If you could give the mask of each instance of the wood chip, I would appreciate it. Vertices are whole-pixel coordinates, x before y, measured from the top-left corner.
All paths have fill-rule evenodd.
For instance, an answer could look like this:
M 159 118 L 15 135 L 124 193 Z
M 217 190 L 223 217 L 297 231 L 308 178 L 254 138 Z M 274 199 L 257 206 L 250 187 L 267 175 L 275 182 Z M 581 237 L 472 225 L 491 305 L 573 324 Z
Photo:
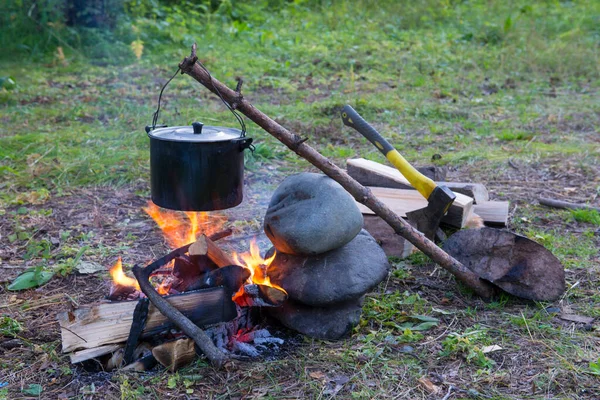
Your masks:
M 436 395 L 441 393 L 441 387 L 436 385 L 428 378 L 424 376 L 418 379 L 418 381 L 419 385 L 430 394 L 434 394 Z
M 486 354 L 489 353 L 502 350 L 504 349 L 501 346 L 497 345 L 489 345 L 491 346 L 486 346 L 482 348 L 482 353 Z

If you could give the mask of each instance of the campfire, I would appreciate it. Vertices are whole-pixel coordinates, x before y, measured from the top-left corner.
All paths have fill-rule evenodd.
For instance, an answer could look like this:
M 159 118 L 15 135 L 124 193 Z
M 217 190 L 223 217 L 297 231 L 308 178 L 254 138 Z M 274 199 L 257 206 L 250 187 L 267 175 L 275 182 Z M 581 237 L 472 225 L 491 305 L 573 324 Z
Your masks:
M 144 210 L 159 226 L 173 251 L 168 255 L 150 264 L 154 269 L 150 277 L 151 284 L 161 296 L 198 326 L 207 326 L 206 332 L 220 351 L 238 356 L 258 356 L 264 349 L 282 344 L 284 340 L 271 336 L 270 331 L 257 325 L 256 313 L 251 312 L 251 307 L 271 307 L 281 305 L 288 297 L 284 289 L 270 282 L 266 271 L 275 257 L 275 253 L 267 259 L 262 258 L 255 238 L 251 241 L 249 252 L 225 252 L 215 242 L 230 235 L 232 231 L 224 228 L 228 219 L 222 215 L 209 215 L 205 212 L 188 212 L 182 213 L 164 210 L 150 202 Z M 120 256 L 109 271 L 112 281 L 107 299 L 111 302 L 84 309 L 79 309 L 58 317 L 63 329 L 63 350 L 71 353 L 71 362 L 80 362 L 92 358 L 101 359 L 103 368 L 109 370 L 121 367 L 145 370 L 159 363 L 173 370 L 189 362 L 195 357 L 194 342 L 173 329 L 173 324 L 149 303 L 141 289 L 138 280 L 125 274 Z
M 254 305 L 249 297 L 249 291 L 255 299 L 257 289 L 265 295 L 285 300 L 285 290 L 271 282 L 267 274 L 268 268 L 276 256 L 275 251 L 267 260 L 262 257 L 255 238 L 251 240 L 249 251 L 240 253 L 233 251 L 230 256 L 216 245 L 210 236 L 221 233 L 230 234 L 225 228 L 227 217 L 218 214 L 209 216 L 207 212 L 185 212 L 181 213 L 162 209 L 150 201 L 144 210 L 157 224 L 172 249 L 182 248 L 191 244 L 188 252 L 172 260 L 155 273 L 153 281 L 157 282 L 156 289 L 160 295 L 171 295 L 199 288 L 201 275 L 219 268 L 230 267 L 212 275 L 222 275 L 224 270 L 231 275 L 244 276 L 249 273 L 246 283 L 234 294 L 233 299 L 239 306 L 250 306 Z M 109 300 L 123 300 L 123 294 L 127 294 L 127 299 L 132 300 L 140 297 L 139 285 L 137 280 L 126 275 L 123 271 L 121 257 L 110 270 L 110 275 L 113 281 Z M 239 267 L 245 268 L 247 272 L 243 271 Z M 205 280 L 211 278 L 206 275 Z M 239 268 L 230 268 L 235 265 Z
M 120 368 L 147 370 L 158 363 L 173 370 L 191 361 L 196 355 L 196 346 L 215 366 L 221 366 L 229 358 L 256 357 L 267 351 L 269 355 L 283 343 L 282 339 L 271 335 L 269 322 L 275 320 L 290 330 L 318 339 L 337 340 L 348 335 L 359 322 L 365 294 L 378 285 L 390 272 L 387 257 L 373 237 L 363 229 L 363 218 L 352 197 L 338 184 L 324 175 L 305 173 L 286 178 L 274 193 L 265 215 L 264 232 L 274 246 L 262 256 L 255 236 L 248 245 L 247 251 L 225 251 L 217 242 L 232 235 L 232 230 L 226 227 L 227 217 L 217 214 L 166 211 L 151 203 L 144 209 L 161 229 L 167 242 L 174 250 L 143 267 L 133 266 L 134 278 L 126 275 L 120 257 L 110 270 L 112 280 L 106 303 L 81 308 L 58 315 L 64 352 L 69 353 L 73 363 L 96 358 L 105 370 Z

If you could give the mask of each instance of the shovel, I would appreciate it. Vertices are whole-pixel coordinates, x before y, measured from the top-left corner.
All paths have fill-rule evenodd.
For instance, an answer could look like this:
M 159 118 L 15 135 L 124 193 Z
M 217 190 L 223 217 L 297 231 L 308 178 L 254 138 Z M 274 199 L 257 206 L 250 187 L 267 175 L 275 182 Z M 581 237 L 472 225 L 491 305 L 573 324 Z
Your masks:
M 504 230 L 483 227 L 476 229 L 461 230 L 449 237 L 442 246 L 443 250 L 462 263 L 481 278 L 486 280 L 514 296 L 537 301 L 552 301 L 560 297 L 565 290 L 565 277 L 564 268 L 558 259 L 548 250 L 540 244 L 523 236 Z M 431 220 L 427 223 L 420 222 L 431 229 L 439 223 L 439 211 L 431 210 L 431 195 L 438 186 L 420 174 L 369 124 L 351 107 L 347 105 L 342 109 L 342 119 L 345 124 L 355 129 L 373 143 L 408 180 L 416 189 L 428 199 L 428 210 L 419 214 L 422 219 L 424 215 Z M 447 210 L 446 206 L 441 215 Z

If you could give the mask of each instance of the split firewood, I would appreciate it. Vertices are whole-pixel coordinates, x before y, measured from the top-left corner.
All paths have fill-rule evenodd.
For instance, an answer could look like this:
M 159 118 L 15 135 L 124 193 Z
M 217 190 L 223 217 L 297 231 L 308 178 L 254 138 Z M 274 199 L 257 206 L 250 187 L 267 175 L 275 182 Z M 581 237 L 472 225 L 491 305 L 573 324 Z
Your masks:
M 412 186 L 402 173 L 395 168 L 391 167 L 369 160 L 362 158 L 356 159 L 347 159 L 347 171 L 349 175 L 365 186 L 384 187 L 402 189 L 412 189 Z
M 403 189 L 412 189 L 410 182 L 396 169 L 380 163 L 362 158 L 347 159 L 347 171 L 349 175 L 365 186 L 385 187 Z M 419 172 L 431 179 L 435 181 L 444 181 L 446 176 L 445 170 L 434 166 L 428 167 L 415 167 Z
M 120 302 L 100 304 L 88 307 L 82 307 L 73 311 L 59 313 L 57 317 L 61 330 L 63 352 L 70 352 L 81 349 L 95 349 L 101 346 L 125 342 L 128 338 L 137 301 Z M 201 291 L 169 296 L 165 300 L 189 317 L 196 324 L 203 326 L 227 320 L 228 316 L 235 312 L 235 308 L 231 309 L 224 309 L 223 299 L 227 296 L 223 288 L 213 288 Z M 146 324 L 141 337 L 149 337 L 173 326 L 172 322 L 155 307 L 151 303 Z M 97 356 L 91 351 L 86 359 Z M 82 355 L 76 355 L 78 362 L 83 361 Z
M 178 281 L 171 287 L 179 292 L 194 290 L 194 284 L 200 281 L 207 272 L 211 271 L 217 267 L 207 257 L 203 260 L 196 258 L 193 259 L 184 255 L 175 259 L 172 271 L 172 275 L 179 279 Z
M 138 298 L 140 293 L 134 286 L 126 286 L 118 284 L 115 284 L 111 286 L 107 299 L 113 301 L 121 301 L 132 300 Z
M 152 349 L 152 354 L 157 361 L 171 372 L 174 372 L 193 361 L 197 356 L 195 349 L 195 344 L 193 340 L 188 338 L 184 338 L 173 341 L 167 342 L 157 346 Z
M 467 196 L 473 198 L 475 204 L 480 204 L 489 201 L 489 193 L 484 184 L 478 183 L 451 182 L 450 182 L 435 182 L 439 185 L 443 185 L 451 189 L 453 192 L 462 194 Z
M 359 158 L 347 160 L 347 168 L 348 174 L 362 184 L 368 186 L 393 188 L 402 189 L 414 189 L 408 180 L 395 168 L 369 160 Z M 482 183 L 446 182 L 436 178 L 423 174 L 434 180 L 439 185 L 446 186 L 454 192 L 465 195 L 474 199 L 474 204 L 490 200 L 487 188 Z
M 372 194 L 386 205 L 400 217 L 406 217 L 406 213 L 412 211 L 427 207 L 427 201 L 420 193 L 415 190 L 403 189 L 394 189 L 378 187 L 370 187 Z M 456 198 L 445 216 L 443 217 L 442 222 L 451 226 L 459 228 L 463 228 L 468 220 L 472 212 L 473 204 L 473 199 L 467 196 L 460 194 L 456 194 Z M 355 202 L 363 214 L 376 214 L 363 204 Z
M 108 354 L 117 352 L 118 350 L 123 349 L 124 345 L 122 344 L 109 344 L 89 349 L 85 349 L 71 353 L 69 356 L 72 364 L 81 362 L 86 360 L 103 356 Z
M 483 201 L 473 206 L 473 213 L 477 214 L 483 221 L 486 225 L 501 226 L 507 226 L 509 210 L 509 201 Z
M 189 252 L 192 261 L 198 257 L 207 256 L 218 267 L 222 267 L 230 265 L 235 265 L 236 263 L 231 256 L 222 250 L 209 238 L 205 235 L 201 235 L 190 247 Z
M 205 238 L 201 237 L 194 242 L 190 247 L 188 253 L 190 262 L 194 265 L 197 266 L 197 270 L 201 273 L 209 271 L 213 269 L 218 268 L 210 259 L 207 254 L 208 248 Z

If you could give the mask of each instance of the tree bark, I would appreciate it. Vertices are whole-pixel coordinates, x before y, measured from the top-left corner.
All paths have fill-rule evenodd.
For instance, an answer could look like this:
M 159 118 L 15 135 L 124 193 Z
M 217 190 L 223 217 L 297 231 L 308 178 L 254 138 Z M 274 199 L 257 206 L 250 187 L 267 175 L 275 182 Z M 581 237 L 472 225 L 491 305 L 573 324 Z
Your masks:
M 293 134 L 244 99 L 240 92 L 234 91 L 213 77 L 197 63 L 196 44 L 194 44 L 190 56 L 185 58 L 179 65 L 182 72 L 192 77 L 212 92 L 222 97 L 232 108 L 238 110 L 297 154 L 305 159 L 343 186 L 356 200 L 369 208 L 389 224 L 396 233 L 404 237 L 439 265 L 450 272 L 479 295 L 484 298 L 490 298 L 494 292 L 494 287 L 474 273 L 441 249 L 374 197 L 370 191 L 348 175 L 348 174 L 306 143 L 299 135 Z

